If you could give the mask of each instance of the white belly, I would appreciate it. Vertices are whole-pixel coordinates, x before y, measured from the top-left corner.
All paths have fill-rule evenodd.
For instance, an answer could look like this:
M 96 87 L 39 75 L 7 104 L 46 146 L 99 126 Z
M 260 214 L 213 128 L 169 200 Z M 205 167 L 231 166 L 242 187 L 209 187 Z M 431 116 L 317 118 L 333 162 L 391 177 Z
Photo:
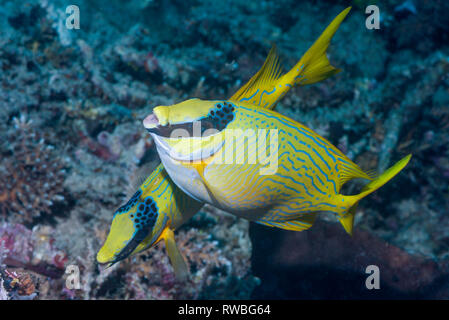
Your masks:
M 213 202 L 209 195 L 205 186 L 202 179 L 198 173 L 194 168 L 188 168 L 180 164 L 180 162 L 169 157 L 169 155 L 161 148 L 157 147 L 160 158 L 163 164 L 165 169 L 175 184 L 184 192 L 190 196 L 198 201 L 205 202 Z

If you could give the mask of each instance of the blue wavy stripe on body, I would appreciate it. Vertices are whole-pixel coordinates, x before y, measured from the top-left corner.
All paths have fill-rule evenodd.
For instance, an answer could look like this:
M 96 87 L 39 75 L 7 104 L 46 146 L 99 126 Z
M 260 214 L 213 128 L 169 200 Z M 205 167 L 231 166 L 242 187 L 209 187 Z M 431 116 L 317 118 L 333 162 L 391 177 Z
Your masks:
M 313 148 L 312 149 L 312 150 L 322 161 L 327 167 L 330 172 L 331 170 L 331 169 L 327 162 L 328 161 L 325 161 L 323 157 Z
M 158 197 L 161 197 L 165 192 L 169 186 L 169 185 L 168 181 L 167 184 L 163 191 L 160 193 Z
M 311 201 L 304 201 L 306 202 L 302 202 L 301 205 L 307 205 L 302 207 L 297 208 L 298 211 L 308 210 L 314 208 L 320 207 L 323 206 L 327 206 L 335 208 L 338 206 L 323 202 L 313 205 Z M 328 209 L 323 209 L 323 211 L 326 211 L 334 213 L 339 214 L 339 212 Z
M 313 137 L 312 135 L 308 135 L 308 134 L 303 132 L 303 136 L 304 135 L 315 142 L 317 145 L 324 149 L 328 156 L 332 158 L 335 163 L 336 161 L 336 160 L 334 156 L 329 153 L 328 148 L 324 145 L 320 144 L 317 140 L 319 140 L 324 143 L 324 141 L 317 137 Z M 302 128 L 298 128 L 298 129 L 300 132 Z
M 299 133 L 311 139 L 319 146 L 324 149 L 327 154 L 332 158 L 334 162 L 336 161 L 335 157 L 334 157 L 329 153 L 329 149 L 325 146 L 331 147 L 330 151 L 340 157 L 342 155 L 340 155 L 333 150 L 331 145 L 325 141 L 318 137 L 314 137 L 310 135 L 309 135 L 305 132 L 312 133 L 301 127 L 299 127 L 293 123 L 285 119 L 282 119 L 278 117 L 266 113 L 260 110 L 255 110 L 251 109 L 241 106 L 239 106 L 239 107 L 252 112 L 258 113 L 268 118 L 276 119 L 276 120 L 293 129 Z M 318 143 L 319 140 L 322 143 Z
M 275 86 L 272 91 L 268 92 L 267 90 L 264 90 L 261 94 L 259 101 L 258 106 L 260 106 L 261 101 L 264 94 L 270 95 L 276 91 L 276 90 Z
M 156 189 L 155 188 L 153 192 L 155 192 L 162 186 L 165 181 L 163 178 L 159 184 Z
M 157 178 L 159 171 L 160 173 L 163 169 L 163 167 L 162 166 L 158 166 L 154 172 L 153 170 L 153 176 L 149 181 L 147 177 L 147 181 L 144 182 L 143 186 L 144 188 L 148 187 L 149 184 L 153 182 L 153 180 Z
M 265 186 L 264 188 L 260 187 L 263 186 L 265 182 L 266 183 L 268 179 L 264 179 L 264 176 L 259 176 L 255 182 L 253 183 L 254 178 L 252 179 L 250 184 L 253 185 L 254 185 L 254 189 L 255 191 L 250 194 L 245 195 L 246 198 L 251 197 L 253 197 L 256 193 L 260 193 L 266 188 L 271 191 L 277 191 L 277 195 L 283 195 L 285 196 L 286 194 L 281 192 L 280 188 Z M 286 195 L 289 197 L 290 197 L 290 195 Z
M 294 179 L 288 176 L 285 176 L 278 173 L 276 173 L 276 176 L 278 176 L 282 178 L 287 179 L 291 181 L 296 184 L 303 186 L 303 189 L 304 187 L 306 193 L 311 197 L 313 197 L 313 196 L 308 190 L 305 184 L 294 180 Z
M 292 191 L 298 194 L 302 194 L 301 191 L 298 190 L 287 186 L 283 182 L 274 180 L 274 179 L 269 178 L 265 178 L 265 180 L 274 182 L 275 183 L 282 185 L 284 188 Z
M 313 187 L 320 193 L 324 195 L 326 194 L 326 193 L 320 190 L 316 185 L 312 176 L 311 176 L 306 173 L 305 172 L 305 176 L 308 177 L 311 181 Z
M 303 203 L 299 204 L 298 202 L 294 202 L 292 203 L 283 203 L 278 205 L 277 209 L 280 210 L 279 206 L 280 207 L 284 207 L 291 211 L 289 213 L 289 215 L 297 213 L 301 210 L 308 209 L 310 208 L 310 206 L 302 207 L 300 206 L 305 204 Z
M 220 175 L 220 177 L 225 176 L 229 176 L 232 180 L 236 174 L 237 176 L 238 174 L 238 179 L 239 180 L 235 181 L 235 185 L 243 185 L 247 183 L 247 181 L 240 183 L 243 179 L 247 179 L 255 176 L 254 170 L 258 169 L 258 165 L 256 164 L 251 164 L 242 172 L 240 172 L 240 167 L 236 167 L 235 165 L 232 165 L 230 169 L 225 172 L 224 174 Z M 240 189 L 236 189 L 234 193 L 238 193 Z M 229 166 L 231 165 L 226 165 Z M 231 195 L 233 194 L 232 192 Z
M 257 89 L 257 90 L 254 94 L 249 97 L 240 99 L 239 101 L 248 101 L 252 99 L 259 91 L 259 89 Z
M 291 169 L 292 169 L 296 172 L 300 171 L 301 168 L 296 168 L 291 160 L 289 158 L 289 162 L 291 163 Z M 291 170 L 286 167 L 281 163 L 280 166 L 282 167 L 288 171 L 289 171 Z M 303 176 L 301 175 L 298 173 L 299 176 Z
M 295 148 L 295 151 L 299 153 L 303 153 L 308 156 L 311 161 L 316 168 L 323 174 L 328 182 L 332 183 L 334 188 L 335 193 L 337 193 L 336 185 L 334 181 L 330 179 L 329 178 L 327 174 L 318 166 L 310 155 L 306 151 L 300 150 L 296 150 Z M 289 141 L 288 143 L 294 148 L 292 144 Z

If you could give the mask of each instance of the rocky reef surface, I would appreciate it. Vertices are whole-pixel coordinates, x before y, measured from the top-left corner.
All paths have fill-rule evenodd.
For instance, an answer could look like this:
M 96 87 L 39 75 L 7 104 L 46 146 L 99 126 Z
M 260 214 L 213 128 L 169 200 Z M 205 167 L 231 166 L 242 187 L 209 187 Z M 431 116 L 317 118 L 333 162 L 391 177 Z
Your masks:
M 0 299 L 51 299 L 298 298 L 449 298 L 448 288 L 438 283 L 447 282 L 449 251 L 449 76 L 449 6 L 447 1 L 377 1 L 381 16 L 380 29 L 368 30 L 365 26 L 367 1 L 242 1 L 79 0 L 80 29 L 67 30 L 65 9 L 72 1 L 58 0 L 3 1 L 0 8 L 0 182 Z M 278 106 L 278 111 L 307 125 L 332 142 L 364 169 L 383 170 L 406 154 L 413 153 L 412 162 L 401 174 L 359 204 L 354 237 L 350 239 L 331 215 L 322 214 L 316 226 L 307 232 L 295 233 L 256 226 L 207 206 L 175 234 L 181 250 L 187 256 L 192 276 L 189 285 L 176 282 L 163 247 L 159 246 L 102 271 L 95 263 L 95 254 L 105 239 L 113 213 L 125 200 L 131 178 L 143 166 L 158 161 L 152 142 L 140 122 L 156 105 L 176 103 L 189 97 L 210 98 L 228 98 L 261 66 L 272 43 L 276 43 L 286 68 L 294 64 L 336 14 L 348 5 L 353 5 L 353 10 L 338 31 L 329 50 L 331 62 L 344 71 L 331 78 L 313 86 L 294 88 Z M 364 288 L 365 266 L 376 263 L 381 268 L 383 290 L 373 293 Z M 67 289 L 65 268 L 76 265 L 80 270 L 81 289 Z M 344 192 L 356 193 L 361 183 L 350 183 Z M 330 282 L 334 290 L 325 290 Z

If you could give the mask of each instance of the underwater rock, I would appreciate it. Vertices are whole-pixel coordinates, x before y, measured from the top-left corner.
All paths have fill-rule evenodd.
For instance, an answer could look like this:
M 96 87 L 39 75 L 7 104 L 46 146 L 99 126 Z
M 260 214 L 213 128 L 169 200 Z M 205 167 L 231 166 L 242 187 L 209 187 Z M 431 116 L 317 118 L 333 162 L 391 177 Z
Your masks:
M 2 159 L 2 164 L 0 168 L 0 178 L 2 182 L 0 186 L 0 212 L 4 217 L 9 216 L 11 221 L 30 223 L 33 219 L 39 217 L 43 214 L 51 215 L 56 204 L 63 205 L 65 201 L 65 193 L 62 187 L 65 174 L 64 162 L 58 158 L 53 146 L 46 141 L 46 136 L 33 126 L 32 121 L 23 116 L 14 119 L 14 125 L 0 146 L 0 152 Z
M 255 224 L 250 228 L 253 245 L 252 263 L 254 274 L 261 279 L 262 285 L 255 290 L 252 298 L 261 299 L 402 299 L 407 298 L 418 299 L 446 299 L 449 295 L 449 259 L 438 262 L 419 255 L 412 255 L 384 241 L 368 231 L 356 228 L 352 237 L 347 236 L 340 225 L 323 221 L 319 221 L 307 232 L 292 232 L 263 227 Z M 370 275 L 364 272 L 369 265 L 378 266 L 380 271 L 380 289 L 368 290 L 365 285 L 366 278 Z
M 64 272 L 65 265 L 67 261 L 66 254 L 54 246 L 54 240 L 52 236 L 54 230 L 50 227 L 40 226 L 30 230 L 20 224 L 0 223 L 0 245 L 4 254 L 0 261 L 7 267 L 11 267 L 22 268 L 52 278 L 60 278 Z
M 37 296 L 36 287 L 33 280 L 31 276 L 23 271 L 13 271 L 9 269 L 0 269 L 0 300 L 32 300 Z

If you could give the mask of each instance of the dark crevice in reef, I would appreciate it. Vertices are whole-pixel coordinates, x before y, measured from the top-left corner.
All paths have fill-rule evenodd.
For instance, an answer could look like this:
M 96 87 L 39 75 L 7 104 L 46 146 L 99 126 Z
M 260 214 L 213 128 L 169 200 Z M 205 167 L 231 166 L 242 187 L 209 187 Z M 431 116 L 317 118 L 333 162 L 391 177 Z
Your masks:
M 257 299 L 425 299 L 446 298 L 449 294 L 449 286 L 447 280 L 449 276 L 448 261 L 435 262 L 417 255 L 411 255 L 393 246 L 364 230 L 356 229 L 352 238 L 347 235 L 339 224 L 319 221 L 312 228 L 305 232 L 296 232 L 270 228 L 256 224 L 251 224 L 250 233 L 253 249 L 251 262 L 254 275 L 260 278 L 262 284 L 254 290 L 252 298 Z M 380 271 L 380 289 L 367 289 L 365 283 L 369 274 L 364 272 L 369 265 L 377 265 Z

